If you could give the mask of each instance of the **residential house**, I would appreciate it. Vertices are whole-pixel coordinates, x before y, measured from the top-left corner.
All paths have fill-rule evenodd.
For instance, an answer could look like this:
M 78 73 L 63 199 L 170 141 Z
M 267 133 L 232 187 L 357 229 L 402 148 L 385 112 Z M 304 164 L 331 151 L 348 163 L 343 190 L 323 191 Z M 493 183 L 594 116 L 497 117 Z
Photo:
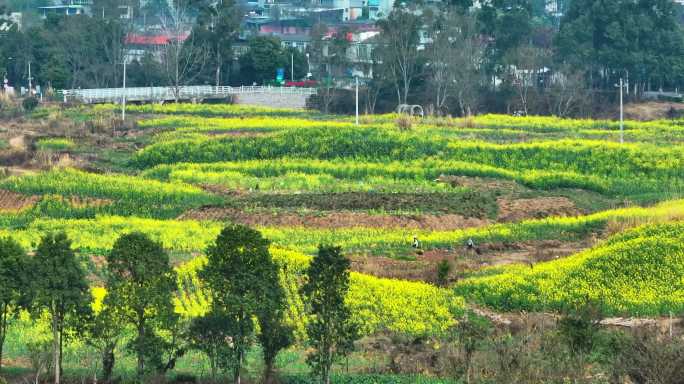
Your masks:
M 190 32 L 186 32 L 177 37 L 166 33 L 150 34 L 143 34 L 131 33 L 127 35 L 125 41 L 127 49 L 128 47 L 126 58 L 128 62 L 141 59 L 145 54 L 149 53 L 157 60 L 161 60 L 161 55 L 165 47 L 170 43 L 181 42 L 188 38 Z
M 89 0 L 54 0 L 51 5 L 43 6 L 37 8 L 41 11 L 42 18 L 47 18 L 48 14 L 53 14 L 69 16 L 76 15 L 90 15 L 92 2 Z

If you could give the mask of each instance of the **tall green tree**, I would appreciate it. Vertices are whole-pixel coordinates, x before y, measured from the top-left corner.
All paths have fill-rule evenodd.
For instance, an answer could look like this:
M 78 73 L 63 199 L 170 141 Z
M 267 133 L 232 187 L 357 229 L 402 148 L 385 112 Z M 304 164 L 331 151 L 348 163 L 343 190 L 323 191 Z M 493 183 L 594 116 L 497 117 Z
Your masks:
M 483 2 L 481 9 L 477 12 L 477 17 L 481 27 L 481 33 L 491 39 L 493 42 L 487 45 L 487 69 L 492 73 L 496 70 L 502 59 L 508 52 L 523 44 L 529 43 L 531 35 L 533 31 L 533 8 L 530 0 L 491 0 L 493 1 Z
M 207 47 L 208 52 L 207 63 L 199 80 L 213 83 L 216 87 L 227 83 L 233 60 L 232 44 L 235 39 L 240 26 L 242 13 L 236 3 L 232 0 L 223 0 L 219 2 L 203 3 L 199 4 L 199 13 L 192 33 L 197 42 Z
M 254 318 L 265 311 L 276 301 L 273 290 L 274 286 L 275 267 L 269 251 L 269 241 L 263 238 L 260 232 L 241 225 L 231 225 L 223 229 L 214 243 L 207 250 L 208 263 L 198 276 L 206 283 L 212 294 L 212 311 L 225 314 L 232 319 L 224 324 L 232 342 L 234 377 L 235 384 L 241 383 L 241 370 L 247 348 L 254 342 Z
M 115 350 L 119 342 L 122 338 L 124 328 L 116 308 L 107 305 L 102 302 L 96 301 L 92 315 L 84 325 L 82 339 L 86 343 L 97 350 L 100 354 L 101 358 L 101 379 L 105 382 L 110 382 L 116 361 Z
M 0 238 L 0 372 L 2 368 L 3 348 L 11 315 L 16 314 L 23 300 L 22 299 L 24 292 L 28 291 L 27 282 L 27 256 L 25 252 L 17 242 L 9 238 Z
M 435 112 L 439 113 L 447 110 L 452 100 L 458 105 L 460 114 L 464 116 L 470 115 L 477 107 L 480 89 L 485 82 L 481 66 L 485 45 L 479 35 L 477 29 L 476 20 L 471 16 L 461 14 L 458 9 L 449 8 L 444 11 L 432 23 L 431 35 L 432 41 L 425 51 L 425 55 L 427 59 L 426 72 L 430 99 L 434 100 Z
M 49 315 L 51 320 L 54 379 L 54 384 L 61 383 L 63 336 L 67 321 L 71 324 L 78 324 L 79 320 L 88 317 L 90 310 L 90 294 L 84 271 L 71 246 L 71 242 L 64 232 L 49 234 L 43 237 L 35 253 L 31 267 L 33 284 L 32 288 L 34 309 L 39 313 L 45 310 Z
M 311 317 L 307 325 L 307 332 L 310 343 L 314 350 L 307 358 L 308 363 L 319 378 L 321 383 L 329 384 L 332 364 L 339 358 L 347 355 L 353 348 L 353 343 L 358 337 L 358 331 L 356 325 L 352 322 L 350 309 L 345 303 L 345 298 L 349 290 L 350 279 L 349 274 L 350 262 L 342 253 L 340 247 L 322 245 L 307 271 L 307 280 L 302 288 L 302 292 L 308 302 Z
M 232 336 L 226 331 L 232 328 L 232 326 L 226 326 L 233 321 L 233 318 L 224 313 L 211 311 L 204 316 L 193 319 L 191 322 L 186 335 L 190 343 L 189 347 L 205 354 L 209 358 L 211 373 L 211 378 L 214 382 L 218 377 L 219 370 L 230 367 L 232 360 L 233 351 L 226 341 Z
M 134 232 L 120 237 L 115 243 L 111 251 L 107 256 L 107 287 L 108 293 L 105 299 L 105 304 L 118 310 L 124 322 L 135 327 L 136 336 L 129 347 L 137 356 L 137 376 L 141 380 L 149 367 L 145 364 L 150 361 L 154 366 L 162 351 L 149 346 L 160 346 L 160 341 L 156 332 L 156 328 L 170 328 L 174 319 L 172 297 L 176 289 L 175 274 L 169 263 L 168 255 L 161 245 L 142 233 Z
M 619 77 L 629 78 L 630 83 L 637 92 L 646 90 L 649 84 L 657 86 L 672 85 L 676 86 L 681 80 L 681 73 L 684 68 L 684 35 L 680 24 L 677 19 L 676 4 L 671 0 L 573 0 L 570 4 L 567 13 L 561 21 L 560 31 L 555 41 L 558 61 L 570 64 L 578 68 L 584 68 L 592 80 L 592 86 L 611 89 Z
M 381 30 L 381 42 L 379 50 L 383 65 L 387 66 L 387 72 L 395 86 L 398 104 L 407 104 L 413 83 L 420 72 L 419 37 L 419 31 L 422 26 L 422 21 L 420 16 L 408 9 L 398 8 L 391 12 L 388 18 L 379 22 Z
M 287 68 L 287 60 L 279 39 L 275 37 L 263 36 L 251 38 L 248 44 L 248 51 L 239 58 L 240 74 L 244 82 L 250 84 L 254 82 L 261 84 L 270 81 L 274 81 L 276 77 L 276 72 L 278 68 Z
M 265 271 L 264 284 L 270 285 L 268 289 L 270 296 L 269 305 L 262 308 L 258 314 L 258 319 L 260 327 L 258 338 L 263 350 L 264 368 L 264 382 L 268 384 L 273 381 L 273 374 L 275 362 L 278 353 L 283 349 L 293 344 L 294 340 L 294 331 L 293 327 L 285 323 L 285 317 L 287 306 L 285 291 L 281 282 L 281 267 L 274 263 Z

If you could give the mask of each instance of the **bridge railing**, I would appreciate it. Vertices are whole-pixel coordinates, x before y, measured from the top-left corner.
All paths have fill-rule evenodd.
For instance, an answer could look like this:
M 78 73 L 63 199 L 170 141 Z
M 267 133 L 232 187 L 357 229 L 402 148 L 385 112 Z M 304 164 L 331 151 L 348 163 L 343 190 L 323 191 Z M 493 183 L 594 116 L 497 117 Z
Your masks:
M 160 101 L 175 100 L 177 92 L 178 99 L 199 98 L 216 98 L 244 94 L 270 94 L 293 95 L 314 95 L 318 91 L 314 88 L 258 86 L 243 86 L 239 87 L 221 86 L 182 86 L 180 87 L 139 87 L 61 90 L 60 92 L 65 103 L 69 101 L 78 101 L 86 103 L 119 102 L 125 97 L 128 101 Z

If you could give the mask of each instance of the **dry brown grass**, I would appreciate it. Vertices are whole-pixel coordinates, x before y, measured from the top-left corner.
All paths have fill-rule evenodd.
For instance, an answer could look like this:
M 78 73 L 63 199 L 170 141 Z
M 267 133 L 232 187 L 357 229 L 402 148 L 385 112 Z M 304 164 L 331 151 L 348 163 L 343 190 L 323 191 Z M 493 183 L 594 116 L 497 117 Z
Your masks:
M 668 112 L 672 109 L 677 111 L 684 112 L 684 103 L 659 102 L 651 101 L 652 102 L 634 103 L 630 103 L 625 106 L 625 117 L 628 119 L 648 121 L 646 120 L 668 119 Z
M 410 116 L 406 115 L 402 115 L 396 118 L 395 123 L 397 127 L 398 127 L 400 131 L 408 131 L 412 129 L 413 125 L 413 118 Z
M 473 116 L 466 116 L 461 120 L 460 124 L 462 128 L 476 128 L 476 124 L 474 119 Z

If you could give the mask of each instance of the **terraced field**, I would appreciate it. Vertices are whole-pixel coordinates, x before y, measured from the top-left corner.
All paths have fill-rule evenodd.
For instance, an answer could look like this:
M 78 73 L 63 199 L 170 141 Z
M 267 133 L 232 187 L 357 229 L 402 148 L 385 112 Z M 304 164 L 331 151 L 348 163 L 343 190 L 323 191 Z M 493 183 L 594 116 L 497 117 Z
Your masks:
M 131 106 L 131 112 L 143 118 L 129 137 L 145 136 L 145 147 L 133 152 L 122 152 L 118 172 L 93 166 L 86 169 L 58 168 L 0 179 L 0 234 L 15 237 L 25 248 L 32 248 L 46 231 L 65 230 L 80 252 L 94 262 L 109 250 L 118 236 L 131 231 L 146 232 L 171 252 L 179 275 L 178 313 L 190 317 L 203 313 L 208 299 L 194 274 L 204 261 L 203 252 L 227 221 L 256 226 L 272 242 L 273 254 L 285 264 L 290 320 L 302 335 L 301 301 L 298 290 L 304 268 L 319 244 L 339 244 L 353 264 L 352 289 L 347 299 L 366 336 L 389 332 L 413 336 L 437 336 L 456 323 L 470 305 L 486 306 L 495 311 L 558 311 L 588 299 L 600 303 L 608 315 L 657 316 L 684 312 L 684 253 L 682 249 L 684 206 L 684 121 L 627 122 L 625 144 L 616 143 L 618 125 L 611 121 L 571 120 L 535 117 L 481 116 L 470 119 L 414 119 L 411 129 L 399 129 L 394 115 L 366 116 L 359 127 L 346 117 L 311 115 L 302 112 L 220 105 Z M 444 261 L 451 266 L 446 281 L 440 281 L 436 267 Z M 414 236 L 421 242 L 419 250 L 411 246 Z

